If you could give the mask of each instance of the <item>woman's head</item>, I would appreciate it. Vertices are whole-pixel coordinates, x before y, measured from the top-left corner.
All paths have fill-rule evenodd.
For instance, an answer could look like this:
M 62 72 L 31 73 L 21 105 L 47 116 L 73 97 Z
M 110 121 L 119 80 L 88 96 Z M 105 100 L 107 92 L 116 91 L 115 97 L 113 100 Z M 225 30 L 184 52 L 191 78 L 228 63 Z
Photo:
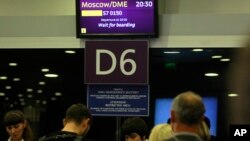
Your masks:
M 25 139 L 28 137 L 26 136 L 31 136 L 30 130 L 29 126 L 27 129 L 27 122 L 23 113 L 19 110 L 12 110 L 14 111 L 10 111 L 5 114 L 3 121 L 4 124 L 7 132 L 12 140 L 18 140 Z
M 172 137 L 174 134 L 173 130 L 172 129 L 170 124 L 159 124 L 155 126 L 154 126 L 151 131 L 149 137 L 149 141 L 162 141 Z

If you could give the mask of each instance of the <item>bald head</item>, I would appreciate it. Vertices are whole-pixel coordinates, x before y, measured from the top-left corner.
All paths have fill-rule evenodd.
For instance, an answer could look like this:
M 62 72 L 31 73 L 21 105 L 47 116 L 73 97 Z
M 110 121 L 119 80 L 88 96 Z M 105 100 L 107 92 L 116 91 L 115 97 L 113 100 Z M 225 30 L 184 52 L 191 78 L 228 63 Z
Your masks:
M 176 96 L 173 101 L 172 104 L 172 111 L 176 112 L 177 118 L 181 123 L 189 125 L 194 125 L 199 124 L 205 112 L 205 108 L 201 97 L 197 94 L 191 91 L 187 91 Z

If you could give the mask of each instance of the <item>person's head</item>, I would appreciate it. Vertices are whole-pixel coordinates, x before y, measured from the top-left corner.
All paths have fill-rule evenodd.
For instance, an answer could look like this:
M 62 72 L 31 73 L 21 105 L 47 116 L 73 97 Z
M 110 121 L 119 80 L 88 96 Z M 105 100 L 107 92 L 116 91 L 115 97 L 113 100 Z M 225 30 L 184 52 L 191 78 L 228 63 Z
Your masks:
M 124 136 L 126 141 L 145 141 L 147 136 L 148 131 L 147 127 L 148 129 L 147 125 L 143 119 L 139 117 L 129 117 L 131 118 L 127 118 L 123 123 L 121 128 L 121 132 L 123 136 Z
M 155 126 L 154 126 L 150 133 L 149 137 L 149 141 L 163 141 L 173 136 L 173 131 L 170 125 L 171 124 L 159 124 Z
M 202 98 L 197 94 L 191 91 L 187 91 L 180 94 L 175 97 L 172 103 L 171 116 L 171 125 L 173 126 L 173 130 L 175 130 L 175 124 L 184 125 L 188 127 L 197 126 L 201 125 L 200 124 L 203 120 L 205 111 L 205 107 L 203 103 Z
M 32 133 L 27 121 L 22 111 L 18 110 L 14 110 L 7 112 L 4 116 L 3 122 L 7 132 L 9 135 L 11 139 L 11 140 L 20 141 L 23 139 L 26 141 L 32 141 L 33 137 L 32 138 Z
M 82 135 L 86 135 L 88 132 L 92 121 L 92 117 L 90 112 L 88 108 L 84 105 L 79 103 L 80 104 L 74 104 L 72 105 L 67 109 L 65 117 L 63 121 L 64 123 L 64 127 L 71 128 L 71 124 L 72 125 L 78 128 L 77 134 Z

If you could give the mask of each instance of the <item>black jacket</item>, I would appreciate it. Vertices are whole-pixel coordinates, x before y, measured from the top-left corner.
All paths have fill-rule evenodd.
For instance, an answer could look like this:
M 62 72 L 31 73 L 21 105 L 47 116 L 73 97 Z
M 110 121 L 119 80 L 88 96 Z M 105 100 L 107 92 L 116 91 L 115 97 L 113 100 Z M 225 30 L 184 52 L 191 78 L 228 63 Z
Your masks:
M 76 133 L 64 131 L 59 131 L 54 133 L 53 133 L 49 135 L 41 137 L 40 139 L 39 137 L 39 141 L 93 141 L 91 140 L 90 140 L 76 134 Z

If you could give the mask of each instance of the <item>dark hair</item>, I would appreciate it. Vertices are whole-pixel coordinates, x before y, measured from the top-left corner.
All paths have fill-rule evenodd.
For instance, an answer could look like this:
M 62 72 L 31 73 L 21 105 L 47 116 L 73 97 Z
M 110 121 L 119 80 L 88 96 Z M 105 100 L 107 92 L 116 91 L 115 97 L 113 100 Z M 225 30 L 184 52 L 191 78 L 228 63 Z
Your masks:
M 14 125 L 19 123 L 23 123 L 25 122 L 25 118 L 23 113 L 21 111 L 17 110 L 12 110 L 14 111 L 10 111 L 5 114 L 3 122 L 5 126 L 7 126 Z
M 3 122 L 5 126 L 9 126 L 21 123 L 25 123 L 26 120 L 26 126 L 23 133 L 23 136 L 22 136 L 25 141 L 33 141 L 33 136 L 32 131 L 27 120 L 26 119 L 22 111 L 18 110 L 14 110 L 7 112 L 4 117 Z
M 211 126 L 210 122 L 210 119 L 206 116 L 204 116 L 204 121 L 206 124 L 208 128 L 209 130 Z
M 167 120 L 168 125 L 169 124 L 171 124 L 171 119 L 169 117 Z
M 142 139 L 144 137 L 142 136 L 147 136 L 148 131 L 147 126 L 147 125 L 143 119 L 139 117 L 129 117 L 131 118 L 127 118 L 123 123 L 121 128 L 121 132 L 123 136 L 133 133 L 136 133 L 140 135 Z
M 88 108 L 84 105 L 79 103 L 80 104 L 74 104 L 69 107 L 66 112 L 65 119 L 67 121 L 73 121 L 79 124 L 81 123 L 83 119 L 85 119 L 89 118 L 90 120 L 91 121 L 92 121 L 92 117 L 90 112 Z

